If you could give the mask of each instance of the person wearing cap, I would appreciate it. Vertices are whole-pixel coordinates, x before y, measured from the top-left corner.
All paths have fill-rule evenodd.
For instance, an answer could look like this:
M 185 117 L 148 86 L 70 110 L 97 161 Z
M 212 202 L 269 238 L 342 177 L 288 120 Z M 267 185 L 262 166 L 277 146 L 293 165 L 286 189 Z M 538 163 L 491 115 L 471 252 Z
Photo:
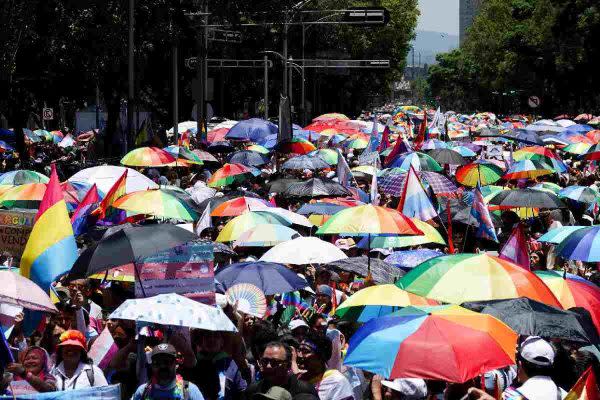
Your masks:
M 85 338 L 81 332 L 74 330 L 66 330 L 60 337 L 56 355 L 56 366 L 49 372 L 56 379 L 56 388 L 60 391 L 80 389 L 84 388 L 104 386 L 108 385 L 107 381 L 101 369 L 94 365 L 92 361 L 87 355 L 87 348 Z
M 300 342 L 304 339 L 309 330 L 309 325 L 302 319 L 295 319 L 290 322 L 288 326 L 291 332 L 292 336 Z
M 551 344 L 545 340 L 537 336 L 529 336 L 521 343 L 517 356 L 517 380 L 521 385 L 516 388 L 510 387 L 504 391 L 503 398 L 507 400 L 515 399 L 538 400 L 562 400 L 567 394 L 553 382 L 551 378 L 555 355 L 555 351 Z
M 139 386 L 131 400 L 205 400 L 198 387 L 194 384 L 183 380 L 177 373 L 177 351 L 173 345 L 166 343 L 161 343 L 153 348 L 150 354 L 152 376 L 150 382 Z
M 267 393 L 259 393 L 254 395 L 251 399 L 258 400 L 291 400 L 293 399 L 290 393 L 286 390 L 278 386 L 274 386 L 268 390 Z
M 381 380 L 380 382 L 381 386 L 382 398 L 388 400 L 423 400 L 427 398 L 428 394 L 426 382 L 422 379 L 416 378 L 399 378 L 392 381 L 386 380 Z

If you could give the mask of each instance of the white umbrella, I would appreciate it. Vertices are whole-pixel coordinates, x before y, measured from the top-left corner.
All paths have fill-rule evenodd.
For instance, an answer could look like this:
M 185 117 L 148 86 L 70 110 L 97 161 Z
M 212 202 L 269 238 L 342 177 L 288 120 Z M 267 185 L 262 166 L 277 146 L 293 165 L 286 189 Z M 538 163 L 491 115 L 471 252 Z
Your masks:
M 259 260 L 278 263 L 302 265 L 307 264 L 319 264 L 328 263 L 348 258 L 346 254 L 332 244 L 315 237 L 301 237 L 277 245 L 265 253 Z
M 197 181 L 194 186 L 186 189 L 185 190 L 196 204 L 200 204 L 203 201 L 210 198 L 215 197 L 217 192 L 215 189 L 208 187 L 205 183 L 201 181 Z
M 567 128 L 571 126 L 577 124 L 573 121 L 568 119 L 562 119 L 557 121 L 556 120 L 556 124 L 562 127 Z
M 53 312 L 58 311 L 52 303 L 48 294 L 32 281 L 12 271 L 0 271 L 0 282 L 2 282 L 0 289 L 0 303 L 5 303 L 20 306 L 31 310 Z
M 206 305 L 177 294 L 169 293 L 171 294 L 162 294 L 147 298 L 127 300 L 110 315 L 109 319 L 120 319 L 174 326 L 187 327 L 213 331 L 237 332 L 236 327 L 220 308 Z
M 269 213 L 277 215 L 287 220 L 292 224 L 308 227 L 312 227 L 315 225 L 304 216 L 282 208 L 276 207 L 260 208 L 250 207 L 252 211 L 256 212 L 260 214 L 265 213 Z
M 119 166 L 103 165 L 84 169 L 71 176 L 68 181 L 74 181 L 85 182 L 91 184 L 96 184 L 98 189 L 107 194 L 114 184 L 123 174 L 128 169 L 128 173 L 126 183 L 126 193 L 130 193 L 136 191 L 160 188 L 157 184 L 150 179 L 133 169 Z
M 197 129 L 197 122 L 195 121 L 185 121 L 183 122 L 178 123 L 178 133 L 182 134 L 181 133 L 187 131 L 185 130 L 193 129 Z M 168 135 L 173 135 L 174 133 L 174 127 L 173 127 L 166 131 Z

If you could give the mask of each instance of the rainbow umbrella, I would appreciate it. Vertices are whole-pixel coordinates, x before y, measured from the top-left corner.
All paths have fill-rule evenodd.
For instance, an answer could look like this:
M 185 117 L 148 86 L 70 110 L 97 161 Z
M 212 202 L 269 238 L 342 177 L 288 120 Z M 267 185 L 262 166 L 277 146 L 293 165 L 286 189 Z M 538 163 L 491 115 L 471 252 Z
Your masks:
M 580 229 L 570 234 L 560 243 L 556 249 L 557 254 L 566 259 L 577 260 L 588 262 L 600 262 L 600 233 L 600 226 L 592 226 Z
M 232 242 L 237 240 L 243 233 L 256 226 L 262 224 L 276 224 L 288 226 L 292 223 L 284 218 L 278 215 L 268 213 L 247 212 L 232 219 L 223 227 L 216 240 L 218 242 Z
M 351 338 L 344 364 L 380 375 L 390 379 L 410 377 L 455 382 L 464 382 L 484 374 L 485 372 L 515 364 L 515 353 L 518 335 L 504 323 L 490 315 L 477 313 L 455 305 L 443 306 L 411 306 L 384 317 L 372 319 L 364 324 Z
M 120 163 L 123 165 L 137 167 L 148 167 L 155 166 L 153 167 L 165 166 L 175 162 L 177 160 L 173 156 L 164 150 L 154 147 L 140 147 L 129 152 L 121 159 Z
M 277 145 L 278 150 L 284 153 L 299 154 L 301 155 L 309 153 L 317 149 L 310 141 L 299 138 L 292 138 L 292 139 L 281 143 Z
M 350 170 L 355 173 L 357 173 L 356 172 L 371 176 L 378 175 L 378 170 L 375 166 L 369 165 L 362 165 L 360 166 L 354 167 Z
M 549 182 L 542 182 L 530 187 L 533 189 L 543 191 L 557 195 L 562 188 L 557 184 Z
M 0 185 L 20 185 L 32 183 L 49 183 L 49 178 L 42 174 L 35 171 L 29 170 L 13 170 L 0 175 Z
M 430 156 L 426 154 L 418 152 L 409 152 L 401 155 L 392 162 L 389 167 L 393 168 L 397 167 L 404 171 L 408 171 L 411 165 L 414 167 L 415 171 L 427 171 L 438 172 L 443 170 L 439 163 Z
M 258 198 L 252 198 L 243 196 L 228 200 L 218 205 L 217 207 L 213 209 L 210 215 L 214 217 L 225 217 L 238 216 L 247 212 L 256 211 L 273 206 L 265 200 Z
M 350 118 L 343 114 L 339 113 L 328 113 L 320 115 L 312 120 L 314 122 L 318 121 L 337 120 L 350 120 L 348 119 Z
M 52 141 L 52 134 L 45 130 L 40 129 L 33 131 L 34 134 L 38 136 L 38 137 L 46 140 L 47 141 Z
M 350 321 L 363 323 L 372 319 L 388 315 L 406 306 L 435 305 L 440 303 L 405 291 L 392 284 L 383 284 L 381 285 L 371 286 L 360 290 L 351 296 L 338 307 L 335 314 L 342 319 Z
M 591 160 L 595 161 L 600 160 L 600 143 L 599 143 L 595 145 L 589 148 L 589 149 L 585 154 L 585 159 L 587 160 Z
M 600 288 L 591 282 L 584 279 L 576 275 L 566 273 L 559 271 L 536 271 L 535 274 L 541 278 L 554 294 L 561 304 L 564 309 L 569 309 L 573 307 L 581 307 L 587 310 L 591 315 L 592 320 L 599 332 L 600 330 Z
M 567 198 L 576 201 L 584 203 L 593 203 L 598 202 L 600 195 L 596 190 L 590 187 L 584 186 L 573 185 L 560 190 L 557 195 L 562 198 Z
M 546 233 L 540 237 L 537 241 L 542 242 L 554 244 L 560 244 L 564 240 L 571 234 L 576 231 L 587 227 L 583 226 L 563 226 L 551 230 Z
M 365 149 L 368 145 L 369 141 L 361 138 L 357 138 L 346 142 L 345 147 L 351 149 Z
M 563 151 L 574 154 L 579 155 L 587 153 L 589 150 L 593 145 L 592 144 L 584 143 L 574 143 L 568 145 L 562 149 Z
M 270 152 L 268 149 L 263 146 L 256 144 L 253 144 L 246 146 L 246 150 L 253 151 L 262 154 L 269 154 Z
M 186 148 L 182 146 L 172 145 L 162 149 L 171 155 L 176 158 L 176 162 L 182 160 L 190 164 L 203 165 L 203 161 L 198 155 Z
M 127 211 L 134 214 L 143 214 L 155 216 L 156 217 L 192 221 L 199 219 L 199 216 L 192 206 L 176 196 L 159 189 L 133 192 L 121 197 L 113 203 L 113 207 Z
M 513 155 L 514 160 L 518 161 L 531 160 L 539 161 L 552 167 L 555 172 L 562 173 L 567 171 L 567 167 L 561 159 L 553 152 L 547 148 L 542 146 L 528 146 L 530 147 L 525 147 L 515 152 Z
M 493 184 L 502 178 L 503 172 L 501 168 L 493 163 L 485 162 L 476 162 L 459 167 L 456 172 L 455 176 L 457 181 L 463 185 L 471 187 L 475 187 L 479 184 L 482 186 Z
M 421 147 L 422 150 L 427 150 L 444 149 L 448 148 L 448 147 L 447 143 L 437 139 L 431 139 L 424 141 Z
M 423 232 L 419 230 L 410 218 L 393 209 L 368 204 L 360 206 L 348 208 L 340 211 L 335 214 L 317 230 L 316 234 L 345 234 L 353 236 L 364 236 L 374 234 L 417 235 L 423 235 Z
M 2 184 L 1 186 L 0 184 L 0 196 L 1 196 L 10 189 L 14 188 L 16 186 L 12 185 L 6 185 Z
M 427 223 L 415 218 L 410 218 L 416 227 L 423 232 L 423 235 L 413 236 L 376 236 L 370 238 L 370 247 L 369 244 L 369 238 L 363 238 L 357 245 L 357 247 L 365 249 L 370 248 L 399 248 L 417 246 L 428 243 L 435 244 L 446 245 L 446 243 L 437 229 Z
M 535 274 L 513 263 L 503 259 L 485 254 L 472 254 L 464 253 L 433 258 L 419 265 L 410 271 L 397 282 L 398 287 L 421 296 L 449 303 L 459 304 L 470 301 L 478 301 L 527 297 L 560 308 L 560 304 L 553 294 Z
M 330 165 L 337 165 L 338 161 L 338 153 L 336 150 L 328 149 L 319 149 L 308 154 L 311 156 L 318 156 L 324 160 Z
M 63 140 L 64 136 L 64 134 L 59 130 L 55 130 L 50 132 L 51 136 L 52 134 L 52 139 L 51 139 L 55 144 L 60 142 Z
M 275 224 L 259 224 L 242 233 L 231 247 L 271 247 L 283 242 L 294 239 L 301 236 L 297 231 L 286 226 Z
M 595 143 L 596 143 L 600 142 L 600 130 L 594 130 L 587 132 L 585 136 L 587 137 Z
M 551 166 L 548 165 L 539 161 L 529 160 L 525 160 L 519 161 L 513 163 L 509 169 L 503 177 L 503 179 L 507 180 L 518 179 L 534 179 L 541 176 L 553 174 L 554 172 Z
M 226 163 L 212 175 L 208 182 L 208 187 L 222 187 L 245 181 L 251 177 L 260 174 L 258 170 L 252 167 L 248 167 L 241 164 L 230 163 Z
M 7 208 L 38 209 L 46 190 L 46 183 L 27 183 L 29 184 L 19 185 L 7 190 L 0 198 L 0 205 Z

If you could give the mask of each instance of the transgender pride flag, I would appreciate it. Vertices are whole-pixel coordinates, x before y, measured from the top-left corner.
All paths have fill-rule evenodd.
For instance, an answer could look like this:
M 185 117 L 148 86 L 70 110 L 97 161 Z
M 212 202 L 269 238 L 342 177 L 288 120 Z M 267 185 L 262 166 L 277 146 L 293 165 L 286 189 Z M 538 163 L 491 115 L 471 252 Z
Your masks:
M 411 165 L 405 179 L 397 210 L 406 216 L 418 218 L 423 221 L 427 221 L 435 218 L 438 214 L 430 200 L 417 174 L 412 165 Z
M 93 361 L 95 365 L 102 369 L 106 368 L 108 364 L 118 349 L 108 328 L 105 328 L 102 332 L 94 341 L 88 353 L 88 355 Z
M 491 219 L 487 205 L 484 200 L 481 192 L 479 184 L 478 184 L 474 191 L 474 197 L 471 211 L 471 215 L 479 222 L 479 226 L 475 236 L 491 240 L 498 242 L 498 241 L 493 223 Z

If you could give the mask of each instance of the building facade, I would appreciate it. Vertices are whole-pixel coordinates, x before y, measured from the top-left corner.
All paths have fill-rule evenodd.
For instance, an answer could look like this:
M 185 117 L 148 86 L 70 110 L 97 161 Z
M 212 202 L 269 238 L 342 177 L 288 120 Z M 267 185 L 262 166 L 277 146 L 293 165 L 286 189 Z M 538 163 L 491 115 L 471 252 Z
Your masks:
M 479 11 L 484 0 L 460 0 L 459 5 L 459 44 L 462 45 L 466 37 L 468 28 L 470 27 L 473 22 L 473 20 Z

